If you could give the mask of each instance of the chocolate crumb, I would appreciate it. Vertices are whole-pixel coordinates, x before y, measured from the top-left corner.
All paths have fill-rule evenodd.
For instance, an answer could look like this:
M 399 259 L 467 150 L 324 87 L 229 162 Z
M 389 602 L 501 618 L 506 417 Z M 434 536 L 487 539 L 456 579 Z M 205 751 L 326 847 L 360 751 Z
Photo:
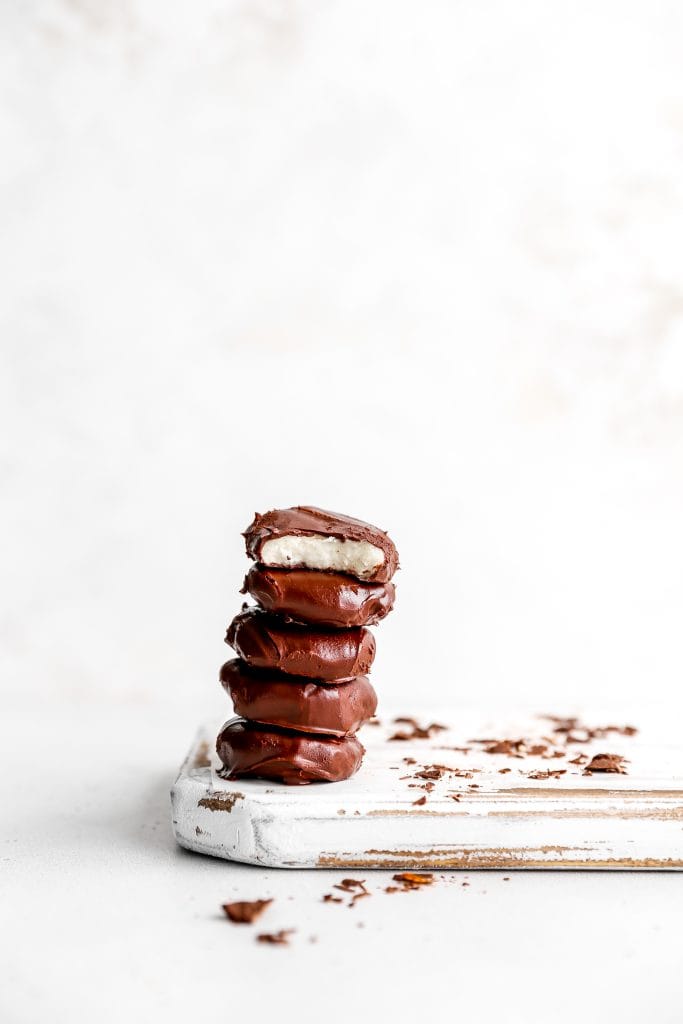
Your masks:
M 226 916 L 234 923 L 241 923 L 250 924 L 259 917 L 273 900 L 268 898 L 267 900 L 241 901 L 223 904 L 222 908 Z
M 336 903 L 342 903 L 343 901 L 341 897 L 337 897 L 330 893 L 323 895 L 323 902 Z
M 622 755 L 607 753 L 600 753 L 593 756 L 591 760 L 586 766 L 583 773 L 585 775 L 589 775 L 596 772 L 627 774 L 625 765 L 626 759 Z
M 576 717 L 565 717 L 549 715 L 539 716 L 554 724 L 553 733 L 566 734 L 566 743 L 585 743 L 593 739 L 604 738 L 613 733 L 630 737 L 636 735 L 638 731 L 636 727 L 629 725 L 611 725 L 595 727 L 587 726 Z
M 415 805 L 420 806 L 425 805 L 427 801 L 427 797 L 424 795 L 412 802 L 415 807 Z
M 290 935 L 294 934 L 295 929 L 283 929 L 274 933 L 261 933 L 256 936 L 257 942 L 266 944 L 283 945 L 288 944 Z
M 566 769 L 560 770 L 539 770 L 534 772 L 528 773 L 528 778 L 534 780 L 544 780 L 552 778 L 559 778 L 566 773 Z
M 335 884 L 334 888 L 341 890 L 348 893 L 353 893 L 357 891 L 367 891 L 365 887 L 365 881 L 347 878 L 342 880 L 340 884 Z
M 410 872 L 401 872 L 393 875 L 393 880 L 401 883 L 405 891 L 416 889 L 433 882 L 433 874 Z
M 430 739 L 433 733 L 447 730 L 447 726 L 434 722 L 424 727 L 420 726 L 418 722 L 413 718 L 405 716 L 401 716 L 393 720 L 395 724 L 403 724 L 409 726 L 409 730 L 400 730 L 388 737 L 389 741 L 408 741 L 418 739 Z

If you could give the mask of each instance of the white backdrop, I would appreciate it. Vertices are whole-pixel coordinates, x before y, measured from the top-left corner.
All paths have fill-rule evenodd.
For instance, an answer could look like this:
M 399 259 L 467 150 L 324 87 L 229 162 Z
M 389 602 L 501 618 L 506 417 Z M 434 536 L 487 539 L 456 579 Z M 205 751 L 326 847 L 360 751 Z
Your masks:
M 389 529 L 402 555 L 397 611 L 379 628 L 375 681 L 383 699 L 521 698 L 552 706 L 589 696 L 617 702 L 646 694 L 680 704 L 683 595 L 683 6 L 676 2 L 598 0 L 568 4 L 484 2 L 179 2 L 140 0 L 5 0 L 0 6 L 0 209 L 1 473 L 3 491 L 2 683 L 17 700 L 169 700 L 196 715 L 219 699 L 216 675 L 246 562 L 239 534 L 256 510 L 303 502 L 345 511 Z

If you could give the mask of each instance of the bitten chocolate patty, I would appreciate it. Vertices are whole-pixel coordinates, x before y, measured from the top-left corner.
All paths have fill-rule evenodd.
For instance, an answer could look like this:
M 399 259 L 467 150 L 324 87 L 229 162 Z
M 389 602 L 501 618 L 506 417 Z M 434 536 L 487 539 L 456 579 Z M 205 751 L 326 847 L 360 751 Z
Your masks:
M 375 641 L 369 630 L 362 628 L 326 630 L 288 623 L 257 608 L 246 608 L 232 620 L 226 635 L 226 642 L 252 667 L 262 669 L 275 669 L 288 674 L 328 681 L 336 681 L 366 674 L 369 670 L 375 656 Z
M 241 719 L 233 719 L 224 726 L 217 739 L 216 750 L 230 778 L 254 776 L 278 780 L 289 785 L 300 785 L 316 782 L 338 782 L 350 777 L 358 770 L 365 750 L 355 737 L 327 738 L 254 725 Z
M 347 573 L 360 579 L 381 582 L 389 581 L 398 567 L 398 554 L 394 544 L 386 533 L 369 524 L 350 517 L 309 506 L 301 506 L 282 510 L 272 510 L 263 515 L 257 514 L 244 534 L 248 556 L 262 564 L 275 567 L 300 568 Z
M 260 672 L 250 669 L 241 659 L 234 659 L 224 664 L 220 672 L 221 683 L 231 698 L 237 715 L 259 723 L 306 732 L 342 736 L 356 732 L 375 712 L 377 704 L 376 692 L 365 675 L 340 684 L 320 684 L 309 680 L 277 673 Z
M 377 583 L 363 582 L 344 574 L 303 569 L 297 570 L 276 569 L 255 565 L 245 578 L 243 592 L 248 593 L 266 610 L 286 616 L 297 622 L 348 628 L 375 624 L 387 615 L 393 606 L 396 590 L 392 583 Z

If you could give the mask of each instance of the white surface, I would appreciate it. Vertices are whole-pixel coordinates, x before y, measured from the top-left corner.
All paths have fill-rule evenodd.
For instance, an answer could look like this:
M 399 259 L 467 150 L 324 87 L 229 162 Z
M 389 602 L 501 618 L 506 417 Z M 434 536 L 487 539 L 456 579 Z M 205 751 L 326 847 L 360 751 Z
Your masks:
M 683 993 L 680 972 L 681 877 L 672 873 L 472 872 L 436 884 L 432 891 L 387 895 L 381 892 L 391 873 L 277 871 L 247 867 L 187 853 L 175 845 L 170 831 L 168 791 L 187 732 L 187 718 L 162 706 L 131 705 L 17 711 L 0 717 L 0 738 L 5 765 L 18 767 L 11 782 L 6 769 L 0 776 L 1 825 L 0 904 L 2 908 L 0 1014 L 4 1024 L 33 1024 L 41 1018 L 57 1024 L 115 1024 L 146 1019 L 174 1024 L 197 1018 L 272 1021 L 275 1009 L 283 1024 L 302 1020 L 296 1001 L 333 1024 L 348 1022 L 349 1007 L 377 1008 L 381 1020 L 451 1020 L 455 1010 L 473 1020 L 543 1023 L 551 1015 L 560 1024 L 613 1021 L 638 1024 L 645 1018 L 678 1024 Z M 223 901 L 270 896 L 277 900 L 256 927 L 264 931 L 297 927 L 290 948 L 259 947 L 251 930 L 230 925 L 219 911 Z M 367 879 L 373 895 L 352 909 L 320 903 L 323 894 L 348 875 Z
M 1 282 L 0 479 L 7 489 L 1 574 L 6 585 L 1 676 L 32 696 L 145 696 L 184 703 L 194 723 L 213 690 L 223 628 L 236 607 L 245 564 L 240 534 L 257 510 L 307 501 L 368 519 L 391 532 L 401 553 L 397 606 L 380 629 L 376 669 L 410 695 L 404 640 L 419 618 L 422 645 L 411 648 L 410 666 L 441 704 L 453 699 L 449 686 L 490 697 L 539 698 L 550 688 L 575 699 L 636 700 L 644 689 L 679 703 L 683 606 L 683 256 L 683 5 L 672 0 L 587 0 L 562 6 L 540 0 L 408 3 L 403 0 L 208 0 L 200 5 L 172 0 L 28 0 L 0 5 Z M 424 528 L 435 509 L 448 544 L 432 533 L 426 550 Z
M 389 741 L 401 727 L 386 710 L 379 725 L 364 727 L 360 737 L 366 749 L 361 770 L 350 779 L 334 785 L 282 786 L 260 779 L 223 779 L 214 744 L 222 723 L 212 722 L 200 729 L 180 769 L 172 791 L 174 834 L 183 847 L 197 852 L 265 867 L 437 869 L 444 868 L 683 868 L 683 754 L 677 722 L 643 708 L 630 710 L 627 723 L 638 723 L 634 738 L 613 733 L 586 743 L 565 745 L 562 736 L 552 734 L 552 723 L 536 714 L 453 707 L 436 712 L 437 722 L 449 726 L 428 739 Z M 548 757 L 487 754 L 476 739 L 524 739 L 529 748 L 542 743 Z M 571 763 L 580 753 L 588 760 L 605 751 L 625 757 L 626 774 L 584 773 L 584 767 Z M 613 714 L 586 709 L 575 717 L 593 728 L 618 722 Z M 417 774 L 436 765 L 449 769 L 426 790 Z M 560 778 L 534 779 L 533 774 L 560 770 Z M 432 720 L 413 707 L 412 713 L 424 727 Z
M 332 570 L 342 572 L 350 572 L 362 578 L 367 578 L 377 566 L 384 562 L 384 552 L 366 541 L 340 540 L 333 538 L 284 536 L 269 540 L 261 547 L 260 558 L 266 565 L 306 567 L 315 570 Z

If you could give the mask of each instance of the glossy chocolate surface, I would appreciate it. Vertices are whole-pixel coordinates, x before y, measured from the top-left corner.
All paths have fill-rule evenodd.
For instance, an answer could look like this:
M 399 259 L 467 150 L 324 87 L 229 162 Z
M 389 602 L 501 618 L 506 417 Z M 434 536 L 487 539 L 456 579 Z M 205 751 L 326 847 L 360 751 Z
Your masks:
M 286 616 L 297 622 L 348 628 L 375 624 L 387 615 L 393 606 L 396 590 L 392 583 L 377 583 L 363 582 L 345 574 L 304 569 L 278 569 L 254 565 L 245 578 L 243 592 L 249 593 L 265 610 Z
M 234 719 L 225 724 L 217 739 L 216 749 L 219 758 L 227 770 L 228 777 L 258 777 L 277 780 L 289 785 L 301 785 L 317 782 L 336 782 L 349 778 L 359 769 L 365 749 L 354 736 L 342 738 L 323 737 L 262 727 L 240 719 Z
M 269 511 L 263 515 L 257 514 L 244 534 L 248 556 L 259 563 L 262 546 L 273 538 L 287 536 L 312 536 L 319 535 L 344 540 L 365 541 L 381 549 L 385 559 L 368 578 L 373 581 L 388 582 L 398 567 L 398 552 L 393 542 L 385 532 L 372 525 L 356 519 L 310 506 L 299 506 L 287 509 Z
M 275 669 L 290 675 L 296 675 L 326 681 L 336 681 L 367 674 L 375 656 L 375 641 L 369 630 L 362 628 L 336 630 L 316 628 L 286 622 L 257 608 L 246 608 L 232 620 L 226 635 L 226 641 L 250 666 L 260 669 Z
M 220 673 L 221 683 L 232 700 L 236 714 L 251 721 L 299 731 L 340 736 L 354 733 L 376 712 L 377 696 L 367 677 L 361 676 L 340 684 L 322 684 L 298 677 L 253 671 L 241 659 L 234 659 L 224 664 Z

